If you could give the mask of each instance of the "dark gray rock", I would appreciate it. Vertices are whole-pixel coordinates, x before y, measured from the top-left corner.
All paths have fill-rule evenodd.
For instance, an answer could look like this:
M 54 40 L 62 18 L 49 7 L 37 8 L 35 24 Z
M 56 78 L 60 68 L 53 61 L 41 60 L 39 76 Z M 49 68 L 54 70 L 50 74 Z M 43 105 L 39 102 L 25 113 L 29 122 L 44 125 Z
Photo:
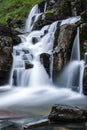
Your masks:
M 35 37 L 32 38 L 32 43 L 35 44 L 38 42 L 38 39 Z
M 53 77 L 55 77 L 57 72 L 61 71 L 64 66 L 70 59 L 71 52 L 73 44 L 74 39 L 76 34 L 77 27 L 74 25 L 64 25 L 60 27 L 58 34 L 56 37 L 56 45 L 58 49 L 58 52 L 55 52 L 54 50 L 54 58 L 53 73 Z
M 41 63 L 42 63 L 50 77 L 50 55 L 46 53 L 42 53 L 40 56 Z
M 84 58 L 84 52 L 87 52 L 87 34 L 86 36 L 87 32 L 87 23 L 84 23 L 80 25 L 80 34 L 81 48 L 81 57 Z
M 76 122 L 74 123 L 78 122 L 81 122 L 86 120 L 86 116 L 85 115 L 86 111 L 82 112 L 84 111 L 82 110 L 77 107 L 75 107 L 67 105 L 56 105 L 54 106 L 53 106 L 51 111 L 48 117 L 48 118 L 50 121 L 51 122 L 57 123 L 58 122 Z
M 85 11 L 81 13 L 81 17 L 83 21 L 83 22 L 87 23 L 87 10 L 85 10 Z
M 12 85 L 17 86 L 17 70 L 14 70 L 13 75 L 13 81 Z
M 33 68 L 33 64 L 32 64 L 29 62 L 25 62 L 25 69 L 32 69 Z
M 12 55 L 11 52 L 12 54 L 12 49 L 13 43 L 12 36 L 10 31 L 11 31 L 8 27 L 2 26 L 0 26 L 0 85 L 3 85 L 7 83 L 8 81 L 9 76 L 11 68 L 12 62 Z

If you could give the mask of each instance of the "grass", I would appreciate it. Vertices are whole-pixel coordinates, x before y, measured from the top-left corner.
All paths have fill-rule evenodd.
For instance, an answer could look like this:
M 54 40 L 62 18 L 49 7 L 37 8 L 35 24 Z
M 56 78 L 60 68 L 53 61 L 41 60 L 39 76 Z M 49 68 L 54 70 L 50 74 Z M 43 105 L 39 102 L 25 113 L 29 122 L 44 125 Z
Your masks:
M 22 19 L 26 17 L 27 17 L 28 14 L 32 7 L 37 3 L 43 1 L 41 0 L 0 0 L 0 24 L 8 24 L 6 22 L 9 18 L 15 20 L 16 19 L 20 20 L 18 19 Z

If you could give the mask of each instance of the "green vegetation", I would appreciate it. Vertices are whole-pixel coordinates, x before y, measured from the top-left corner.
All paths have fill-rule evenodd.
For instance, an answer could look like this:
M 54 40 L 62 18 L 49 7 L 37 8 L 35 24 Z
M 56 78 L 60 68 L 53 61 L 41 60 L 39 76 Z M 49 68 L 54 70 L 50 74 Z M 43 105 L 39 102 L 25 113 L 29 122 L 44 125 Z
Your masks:
M 44 13 L 47 14 L 52 14 L 54 12 L 52 10 L 48 10 Z
M 24 18 L 27 17 L 28 14 L 31 8 L 37 3 L 43 1 L 41 0 L 0 0 L 0 24 L 6 24 L 6 22 L 9 18 L 13 20 L 18 19 L 19 20 Z

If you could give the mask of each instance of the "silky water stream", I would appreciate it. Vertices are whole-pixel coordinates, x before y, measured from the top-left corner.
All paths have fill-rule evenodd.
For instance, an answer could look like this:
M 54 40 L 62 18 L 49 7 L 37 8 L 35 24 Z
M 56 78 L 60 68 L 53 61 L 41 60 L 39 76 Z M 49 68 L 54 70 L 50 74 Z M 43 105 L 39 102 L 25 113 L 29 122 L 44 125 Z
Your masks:
M 54 85 L 52 81 L 53 61 L 53 54 L 54 34 L 56 30 L 58 23 L 58 21 L 56 21 L 50 25 L 48 25 L 44 26 L 41 30 L 33 31 L 32 30 L 34 24 L 42 13 L 38 8 L 38 5 L 35 5 L 32 9 L 30 13 L 26 22 L 25 30 L 26 34 L 20 36 L 22 42 L 18 45 L 13 47 L 13 63 L 10 77 L 9 84 L 5 86 L 0 87 L 0 109 L 8 109 L 12 111 L 16 111 L 20 112 L 25 113 L 28 115 L 48 115 L 53 104 L 68 104 L 79 106 L 83 108 L 87 108 L 87 99 L 85 95 L 84 97 L 83 90 L 83 81 L 84 65 L 84 61 L 80 61 L 80 57 L 79 36 L 79 28 L 77 29 L 77 33 L 74 41 L 71 56 L 70 63 L 65 67 L 63 72 L 62 72 L 60 77 L 57 77 L 58 80 L 57 85 Z M 45 53 L 49 55 L 51 57 L 50 64 L 50 77 L 48 74 L 45 69 L 43 64 L 42 64 L 40 56 Z M 76 22 L 79 21 L 80 17 L 73 17 L 62 21 L 60 25 L 61 26 L 64 24 L 71 24 Z M 61 127 L 61 130 L 73 130 L 67 128 L 65 129 Z M 46 6 L 45 4 L 45 8 L 46 10 Z M 33 18 L 33 22 L 32 24 L 32 20 Z M 67 78 L 66 76 L 67 73 Z M 72 91 L 75 90 L 77 91 Z

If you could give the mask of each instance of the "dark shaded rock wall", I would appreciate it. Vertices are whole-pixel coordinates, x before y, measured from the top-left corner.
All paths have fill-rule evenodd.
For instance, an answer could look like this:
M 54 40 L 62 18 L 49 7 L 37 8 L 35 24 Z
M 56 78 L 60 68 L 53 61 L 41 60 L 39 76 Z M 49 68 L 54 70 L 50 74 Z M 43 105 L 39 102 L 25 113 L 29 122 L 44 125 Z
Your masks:
M 74 39 L 76 34 L 76 29 L 77 31 L 76 25 L 72 25 L 74 24 L 70 25 L 64 25 L 60 27 L 60 30 L 58 34 L 59 34 L 58 38 L 56 42 L 58 48 L 58 52 L 54 53 L 54 62 L 53 67 L 54 65 L 53 70 L 53 77 L 55 78 L 57 73 L 61 70 L 63 69 L 61 68 L 63 68 L 66 63 L 67 65 L 67 63 L 70 59 L 72 48 Z
M 8 81 L 9 76 L 11 68 L 12 62 L 12 44 L 13 42 L 11 33 L 9 28 L 4 26 L 0 26 L 0 85 L 6 84 Z

